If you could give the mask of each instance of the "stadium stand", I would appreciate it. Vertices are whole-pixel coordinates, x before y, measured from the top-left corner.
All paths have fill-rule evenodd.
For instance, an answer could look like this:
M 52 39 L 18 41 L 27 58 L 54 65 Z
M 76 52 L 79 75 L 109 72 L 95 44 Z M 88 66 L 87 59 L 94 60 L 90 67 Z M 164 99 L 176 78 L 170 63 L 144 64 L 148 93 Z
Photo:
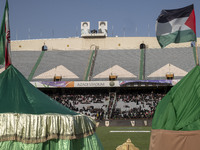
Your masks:
M 92 117 L 100 121 L 105 120 L 109 119 L 111 125 L 124 125 L 124 121 L 129 120 L 126 125 L 130 125 L 130 120 L 134 120 L 136 119 L 141 120 L 141 126 L 144 119 L 149 119 L 148 122 L 152 119 L 155 110 L 158 103 L 165 95 L 168 92 L 172 85 L 167 83 L 153 83 L 148 85 L 148 81 L 144 84 L 140 83 L 132 83 L 127 81 L 135 81 L 140 79 L 141 63 L 143 60 L 141 56 L 141 51 L 138 46 L 138 49 L 113 49 L 107 50 L 97 49 L 92 56 L 92 50 L 51 50 L 45 51 L 41 57 L 41 51 L 12 51 L 12 63 L 27 79 L 31 77 L 31 81 L 53 81 L 54 76 L 61 76 L 63 81 L 80 81 L 89 80 L 90 82 L 101 81 L 109 81 L 109 75 L 116 75 L 119 82 L 118 87 L 112 86 L 104 88 L 97 87 L 93 88 L 80 87 L 76 88 L 75 87 L 69 88 L 41 88 L 40 90 L 47 94 L 54 99 L 65 106 L 75 111 Z M 145 49 L 144 70 L 145 80 L 161 80 L 166 79 L 165 75 L 169 72 L 174 73 L 174 79 L 180 79 L 186 75 L 195 65 L 195 60 L 192 47 L 183 47 L 185 48 Z M 134 87 L 130 90 L 127 90 L 127 86 Z M 159 91 L 158 88 L 165 88 L 163 89 Z M 199 47 L 197 52 L 200 52 Z M 40 57 L 42 58 L 38 61 Z M 136 124 L 138 125 L 138 120 Z
M 146 79 L 166 79 L 166 77 L 164 76 L 160 77 L 159 73 L 158 75 L 157 73 L 157 77 L 148 77 L 149 75 L 158 70 L 162 67 L 168 64 L 171 64 L 187 72 L 189 72 L 195 65 L 194 57 L 193 55 L 192 48 L 190 47 L 188 48 L 175 48 L 157 49 L 150 49 L 146 51 L 146 65 L 145 67 Z M 179 79 L 183 77 L 184 76 L 178 76 L 179 72 L 174 72 L 175 76 L 174 78 L 177 79 Z
M 24 76 L 28 79 L 29 74 L 30 76 L 31 70 L 34 66 L 41 52 L 39 51 L 14 51 L 11 53 L 12 59 L 12 63 Z
M 53 81 L 50 79 L 44 78 L 34 78 L 36 77 L 43 73 L 48 71 L 56 67 L 61 65 L 75 74 L 75 77 L 69 77 L 66 74 L 62 73 L 62 79 L 65 80 L 73 81 L 76 80 L 80 80 L 82 81 L 84 76 L 85 70 L 86 69 L 88 60 L 89 54 L 90 51 L 80 51 L 76 50 L 78 51 L 46 51 L 40 64 L 37 69 L 33 78 L 33 80 L 49 80 Z M 53 78 L 55 74 L 52 74 L 52 79 L 54 79 Z M 76 77 L 77 75 L 78 77 L 77 79 Z M 56 74 L 59 75 L 61 74 Z
M 12 41 L 16 49 L 12 51 L 12 63 L 34 85 L 54 99 L 65 106 L 75 111 L 92 117 L 96 119 L 100 122 L 100 126 L 105 125 L 105 121 L 109 120 L 111 126 L 131 126 L 130 121 L 134 120 L 137 126 L 144 126 L 144 120 L 148 120 L 148 126 L 151 125 L 152 118 L 158 102 L 163 98 L 173 85 L 174 85 L 190 71 L 195 65 L 194 49 L 189 41 L 187 44 L 170 44 L 167 48 L 161 49 L 158 44 L 155 38 L 133 37 L 135 38 L 121 37 L 115 37 L 103 39 L 84 39 L 80 38 L 64 39 L 36 40 Z M 172 73 L 175 80 L 165 80 L 168 73 Z M 40 49 L 44 43 L 48 46 L 48 51 L 43 51 Z M 141 43 L 145 43 L 146 47 L 143 52 L 139 49 Z M 61 77 L 61 82 L 54 82 L 54 76 Z M 115 81 L 109 81 L 109 76 L 116 76 Z M 200 57 L 200 48 L 198 48 L 198 54 Z M 0 72 L 4 70 L 0 65 Z
M 63 51 L 59 50 L 55 50 L 53 51 L 46 51 L 33 75 L 33 81 L 52 81 L 54 76 L 56 72 L 57 67 L 62 66 L 64 67 L 61 70 L 57 75 L 62 75 L 62 80 L 67 81 L 83 81 L 87 70 L 89 57 L 91 52 L 90 50 Z M 117 79 L 122 81 L 127 80 L 134 80 L 139 79 L 140 63 L 140 50 L 98 50 L 93 66 L 91 77 L 90 76 L 91 81 L 102 81 L 109 80 L 109 75 L 113 74 L 117 75 Z M 174 74 L 174 79 L 180 79 L 195 66 L 194 56 L 191 47 L 186 48 L 177 48 L 155 49 L 146 49 L 145 70 L 145 79 L 149 80 L 156 79 L 166 79 L 165 75 L 167 72 L 161 75 L 158 73 L 160 68 L 164 67 L 166 71 L 171 69 L 167 69 L 167 65 L 171 65 L 175 69 L 172 69 Z M 12 51 L 12 59 L 14 66 L 19 69 L 26 78 L 28 78 L 41 53 L 40 51 Z M 66 70 L 72 74 L 70 75 L 66 74 Z M 49 73 L 48 71 L 52 70 L 53 68 L 54 72 Z M 200 51 L 200 49 L 197 50 Z M 48 77 L 51 76 L 51 78 Z
M 140 55 L 140 51 L 138 50 L 99 50 L 98 53 L 96 60 L 96 62 L 94 68 L 93 76 L 92 80 L 108 80 L 108 75 L 105 79 L 104 75 L 101 79 L 101 77 L 96 78 L 95 76 L 96 76 L 101 73 L 108 69 L 110 69 L 110 73 L 115 72 L 113 73 L 120 73 L 120 76 L 118 76 L 118 80 L 125 80 L 136 79 L 138 78 L 139 70 Z M 118 71 L 112 70 L 113 65 L 114 66 L 117 65 L 125 70 L 120 70 Z M 127 76 L 127 72 L 124 73 L 123 71 L 127 71 L 131 73 L 137 77 L 131 77 L 133 76 L 127 77 L 126 74 Z M 117 75 L 119 74 L 115 74 Z
M 166 93 L 163 91 L 146 91 L 122 92 L 118 92 L 116 95 L 116 104 L 115 102 L 113 109 L 111 104 L 115 101 L 109 93 L 102 93 L 99 89 L 99 92 L 90 92 L 86 91 L 81 93 L 77 92 L 73 93 L 63 92 L 65 93 L 57 93 L 47 92 L 48 95 L 60 103 L 74 111 L 93 117 L 97 119 L 97 120 L 110 119 L 126 119 L 147 118 L 152 118 L 156 107 L 159 101 L 164 97 Z

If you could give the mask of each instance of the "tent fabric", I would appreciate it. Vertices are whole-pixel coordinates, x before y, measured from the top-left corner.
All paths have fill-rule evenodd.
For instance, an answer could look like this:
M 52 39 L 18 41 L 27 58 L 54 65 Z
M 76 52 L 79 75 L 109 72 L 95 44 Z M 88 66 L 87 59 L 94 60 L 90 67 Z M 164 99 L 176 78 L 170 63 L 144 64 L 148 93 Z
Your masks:
M 200 66 L 196 66 L 180 81 L 175 85 L 159 103 L 156 109 L 155 114 L 153 118 L 152 125 L 152 131 L 150 141 L 150 145 L 149 150 L 161 150 L 159 149 L 166 150 L 170 149 L 179 150 L 195 150 L 199 149 L 200 145 L 199 140 L 200 142 L 200 83 Z
M 70 140 L 64 140 L 56 139 L 47 141 L 43 143 L 31 144 L 33 143 L 29 144 L 15 141 L 10 141 L 0 142 L 0 149 L 7 150 L 103 150 L 103 148 L 101 144 L 100 145 L 100 141 L 96 135 L 97 134 L 94 134 L 85 138 Z
M 76 115 L 78 114 L 73 111 L 72 111 L 61 104 L 52 99 L 37 89 L 27 80 L 24 77 L 13 65 L 10 65 L 5 71 L 0 74 L 0 96 L 1 98 L 0 103 L 1 101 L 0 109 L 0 113 L 10 113 L 10 112 L 14 113 L 35 114 L 57 113 L 62 114 L 72 115 Z
M 86 137 L 93 134 L 95 130 L 95 123 L 91 121 L 88 117 L 81 115 L 77 115 L 73 116 L 69 115 L 51 114 L 39 115 L 26 114 L 6 113 L 7 114 L 4 113 L 0 114 L 0 124 L 1 128 L 0 133 L 0 141 L 4 141 L 13 140 L 22 142 L 27 143 L 35 143 L 44 142 L 51 139 L 77 139 L 81 138 Z
M 200 148 L 200 130 L 192 131 L 183 131 L 165 130 L 159 129 L 157 130 L 152 130 L 151 135 L 151 140 L 149 150 L 199 150 Z
M 165 97 L 160 101 L 156 109 L 155 115 L 154 115 L 152 123 L 152 129 L 156 129 L 175 130 L 180 130 L 184 131 L 199 130 L 200 128 L 200 75 L 200 66 L 196 66 L 169 91 Z
M 15 149 L 19 150 L 28 149 L 35 149 L 39 150 L 48 149 L 56 149 L 60 150 L 67 149 L 71 150 L 74 147 L 81 150 L 90 149 L 99 150 L 103 149 L 103 148 L 95 133 L 96 127 L 95 121 L 91 118 L 74 112 L 49 97 L 37 89 L 25 79 L 23 75 L 11 64 L 5 71 L 0 74 L 0 103 L 1 101 L 0 110 L 0 124 L 1 128 L 0 133 L 0 149 Z

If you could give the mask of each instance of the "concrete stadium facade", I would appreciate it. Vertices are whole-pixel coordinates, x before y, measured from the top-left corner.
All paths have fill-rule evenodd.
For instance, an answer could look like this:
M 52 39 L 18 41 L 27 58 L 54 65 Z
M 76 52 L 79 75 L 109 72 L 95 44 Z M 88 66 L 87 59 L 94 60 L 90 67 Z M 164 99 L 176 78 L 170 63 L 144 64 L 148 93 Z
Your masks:
M 15 40 L 11 41 L 11 47 L 12 51 L 40 51 L 45 42 L 45 44 L 48 48 L 48 50 L 66 50 L 64 51 L 71 50 L 90 50 L 93 45 L 98 46 L 100 51 L 101 50 L 120 50 L 127 49 L 125 50 L 131 49 L 131 50 L 135 49 L 139 49 L 140 44 L 143 43 L 147 45 L 147 49 L 154 49 L 159 48 L 160 50 L 160 47 L 157 41 L 156 37 L 116 37 L 96 38 L 80 38 L 76 37 L 78 38 L 67 38 L 47 39 L 41 39 L 21 40 Z M 167 48 L 176 48 L 187 47 L 191 47 L 191 42 L 186 42 L 188 43 L 171 44 L 166 47 Z M 200 39 L 199 37 L 197 40 L 199 44 Z M 200 46 L 200 44 L 197 45 Z

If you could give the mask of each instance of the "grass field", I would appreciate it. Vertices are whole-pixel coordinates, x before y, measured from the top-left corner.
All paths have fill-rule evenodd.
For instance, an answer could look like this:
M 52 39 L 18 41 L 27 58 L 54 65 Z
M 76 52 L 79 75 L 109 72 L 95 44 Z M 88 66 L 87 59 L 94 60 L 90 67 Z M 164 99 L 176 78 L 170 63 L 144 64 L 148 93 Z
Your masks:
M 127 133 L 111 133 L 110 131 L 146 131 L 150 131 L 151 129 L 151 127 L 98 127 L 96 132 L 104 148 L 104 150 L 115 150 L 117 146 L 118 146 L 124 143 L 129 138 L 130 138 L 133 144 L 141 150 L 148 150 L 149 146 L 150 138 L 150 132 L 146 133 Z

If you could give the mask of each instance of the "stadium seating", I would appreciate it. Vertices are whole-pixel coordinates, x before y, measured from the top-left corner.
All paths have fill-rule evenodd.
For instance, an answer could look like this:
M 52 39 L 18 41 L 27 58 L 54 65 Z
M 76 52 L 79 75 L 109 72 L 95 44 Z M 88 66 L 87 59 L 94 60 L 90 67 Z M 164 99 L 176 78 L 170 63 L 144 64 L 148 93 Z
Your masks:
M 193 51 L 192 47 L 187 48 L 175 48 L 157 49 L 150 49 L 146 51 L 146 63 L 145 69 L 146 79 L 166 79 L 165 76 L 161 77 L 153 77 L 155 78 L 148 77 L 149 75 L 167 64 L 171 64 L 187 72 L 189 72 L 195 65 L 195 64 L 193 52 Z M 176 76 L 176 74 L 174 71 L 175 75 L 175 79 L 179 79 L 183 77 L 184 76 Z
M 94 77 L 108 69 L 116 65 L 120 66 L 121 67 L 125 70 L 135 75 L 136 76 L 135 78 L 129 77 L 130 78 L 121 76 L 123 77 L 118 76 L 118 80 L 125 80 L 136 79 L 138 78 L 140 61 L 140 51 L 138 50 L 99 50 L 97 55 L 96 62 L 94 68 L 93 76 L 92 80 L 108 80 L 109 76 L 106 77 L 108 78 L 94 78 Z M 115 72 L 116 71 L 111 69 L 111 71 Z M 122 74 L 124 73 L 122 72 L 117 72 Z M 117 73 L 116 75 L 118 75 Z M 124 75 L 126 75 L 125 73 Z
M 12 63 L 24 76 L 28 79 L 29 74 L 31 73 L 31 69 L 33 68 L 41 52 L 39 51 L 13 51 L 11 54 L 12 59 Z
M 94 81 L 102 81 L 109 80 L 109 75 L 101 76 L 102 73 L 110 71 L 110 75 L 113 73 L 118 76 L 117 80 L 134 80 L 139 79 L 140 61 L 140 50 L 98 50 L 91 80 Z M 90 54 L 90 50 L 75 50 L 71 51 L 57 50 L 51 51 L 45 51 L 44 55 L 38 67 L 34 73 L 32 81 L 40 81 L 47 80 L 53 81 L 54 74 L 52 74 L 52 80 L 45 78 L 34 78 L 48 71 L 61 65 L 65 67 L 65 68 L 73 73 L 75 77 L 63 77 L 66 75 L 64 74 L 61 80 L 68 81 L 83 81 L 88 65 L 88 61 Z M 146 49 L 145 70 L 145 79 L 166 79 L 165 75 L 161 76 L 155 76 L 156 72 L 152 78 L 151 74 L 157 71 L 167 64 L 170 64 L 186 73 L 190 71 L 195 65 L 194 57 L 192 47 L 186 48 L 177 48 L 155 49 Z M 12 62 L 27 79 L 29 76 L 40 54 L 40 51 L 12 51 Z M 181 79 L 184 75 L 179 76 L 176 71 L 174 79 Z

